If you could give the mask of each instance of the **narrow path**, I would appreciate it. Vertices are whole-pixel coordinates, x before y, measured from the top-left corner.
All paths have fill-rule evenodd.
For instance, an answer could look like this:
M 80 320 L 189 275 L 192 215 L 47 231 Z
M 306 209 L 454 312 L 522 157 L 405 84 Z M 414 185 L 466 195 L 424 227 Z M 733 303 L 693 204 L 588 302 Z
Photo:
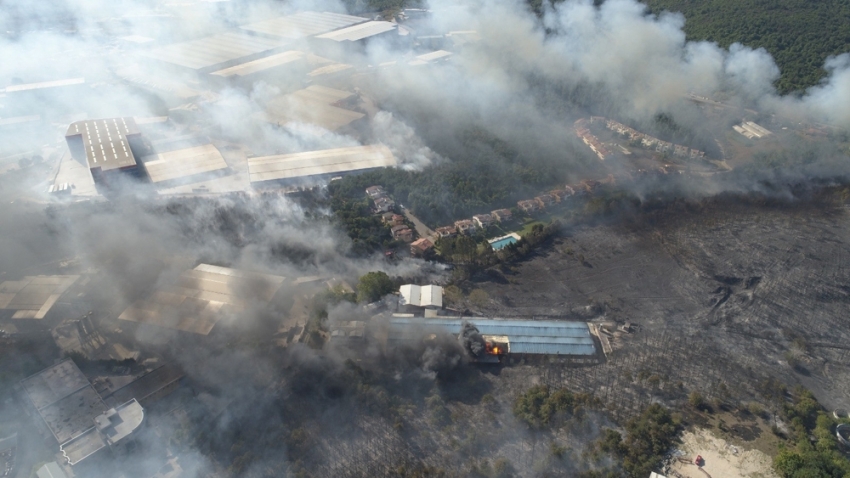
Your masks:
M 403 210 L 405 217 L 413 223 L 415 227 L 417 232 L 421 238 L 429 238 L 433 242 L 435 239 L 436 233 L 425 225 L 425 224 L 411 213 L 410 213 L 409 209 L 405 208 Z

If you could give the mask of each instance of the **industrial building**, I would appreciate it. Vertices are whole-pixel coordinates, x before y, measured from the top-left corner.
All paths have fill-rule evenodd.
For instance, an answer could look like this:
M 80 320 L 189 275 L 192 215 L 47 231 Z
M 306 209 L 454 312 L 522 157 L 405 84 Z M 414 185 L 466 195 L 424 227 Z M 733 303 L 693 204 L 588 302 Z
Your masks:
M 750 139 L 760 139 L 771 135 L 772 132 L 753 122 L 749 121 L 741 122 L 741 125 L 734 125 L 733 129 L 740 134 Z
M 395 23 L 384 21 L 370 21 L 315 36 L 310 39 L 311 47 L 318 54 L 343 61 L 349 61 L 353 56 L 364 52 L 367 45 L 376 40 L 395 42 L 400 38 L 399 31 Z
M 274 54 L 284 50 L 290 41 L 277 38 L 252 35 L 242 32 L 229 32 L 190 41 L 172 44 L 142 53 L 143 57 L 154 61 L 175 71 L 199 75 L 209 73 Z
M 79 279 L 80 275 L 60 275 L 56 276 L 27 276 L 17 281 L 6 281 L 0 284 L 0 309 L 14 311 L 11 319 L 43 319 L 61 296 Z
M 100 394 L 72 360 L 67 359 L 21 381 L 21 387 L 32 405 L 58 443 L 60 451 L 69 465 L 76 465 L 86 458 L 103 449 L 121 451 L 123 446 L 131 440 L 132 435 L 141 425 L 144 419 L 144 410 L 140 402 L 145 400 L 149 403 L 173 390 L 183 376 L 181 369 L 170 364 L 166 364 L 132 379 L 125 385 L 114 391 L 105 390 Z M 103 386 L 103 381 L 95 381 L 97 386 Z
M 158 183 L 197 179 L 198 176 L 207 173 L 226 170 L 228 166 L 219 150 L 212 144 L 190 147 L 143 157 L 142 162 L 152 183 Z
M 70 440 L 60 445 L 60 451 L 70 465 L 75 465 L 97 452 L 103 449 L 107 448 L 113 451 L 120 451 L 131 439 L 132 434 L 141 426 L 144 419 L 144 408 L 134 399 L 108 410 L 93 419 L 94 426 Z
M 222 69 L 209 74 L 214 81 L 218 80 L 238 86 L 252 87 L 255 82 L 260 81 L 273 82 L 277 84 L 282 80 L 291 79 L 299 79 L 309 71 L 307 60 L 308 53 L 290 50 Z
M 325 33 L 365 22 L 369 19 L 350 15 L 328 12 L 317 12 L 308 11 L 258 22 L 239 27 L 250 33 L 260 36 L 266 36 L 272 38 L 290 39 L 294 40 Z
M 138 151 L 141 135 L 137 125 L 132 117 L 115 118 L 77 121 L 71 124 L 64 135 L 73 158 L 79 161 L 85 161 L 95 182 L 102 184 L 116 179 L 121 175 L 139 175 L 137 160 L 133 151 L 133 145 Z
M 409 305 L 418 307 L 435 308 L 442 308 L 442 287 L 435 285 L 420 286 L 411 284 L 401 285 L 399 291 L 401 298 L 400 304 L 405 305 Z
M 380 168 L 396 166 L 396 160 L 391 151 L 385 145 L 375 145 L 339 148 L 283 155 L 250 158 L 248 161 L 250 182 L 254 185 L 285 182 L 293 183 L 314 181 L 346 174 L 366 171 Z
M 485 340 L 491 337 L 498 338 L 498 342 L 507 346 L 507 355 L 591 356 L 597 353 L 595 342 L 587 324 L 583 322 L 547 320 L 531 320 L 500 318 L 445 317 L 431 318 L 393 317 L 390 321 L 389 341 L 403 341 L 424 336 L 413 332 L 418 331 L 426 334 L 430 332 L 441 332 L 454 335 L 460 334 L 463 322 L 469 322 L 475 325 Z
M 265 112 L 258 115 L 260 119 L 277 126 L 285 126 L 290 123 L 303 123 L 316 125 L 329 131 L 337 131 L 365 117 L 363 113 L 350 110 L 342 107 L 356 103 L 357 97 L 352 93 L 318 85 L 312 85 L 304 89 L 299 90 L 287 95 L 279 96 L 268 101 L 265 106 Z
M 67 105 L 67 98 L 78 98 L 86 92 L 87 86 L 84 78 L 70 78 L 65 79 L 32 83 L 26 83 L 11 85 L 2 90 L 5 94 L 4 115 L 9 117 L 22 116 L 27 116 L 48 111 L 69 113 L 68 106 L 73 111 L 73 106 Z
M 266 305 L 274 298 L 284 281 L 284 277 L 251 272 L 205 264 L 200 264 L 196 268 L 184 272 L 173 287 L 157 290 L 149 298 L 137 301 L 125 310 L 118 318 L 122 320 L 164 327 L 207 336 L 219 320 L 225 316 L 233 316 L 250 308 Z

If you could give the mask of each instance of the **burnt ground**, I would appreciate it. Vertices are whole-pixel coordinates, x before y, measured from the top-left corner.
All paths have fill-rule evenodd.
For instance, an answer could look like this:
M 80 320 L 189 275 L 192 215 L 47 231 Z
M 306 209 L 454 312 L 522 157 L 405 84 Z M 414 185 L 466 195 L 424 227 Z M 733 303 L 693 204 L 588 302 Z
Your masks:
M 578 228 L 567 232 L 533 257 L 472 285 L 487 291 L 491 299 L 479 312 L 486 315 L 548 315 L 638 324 L 635 334 L 617 334 L 613 341 L 614 351 L 606 364 L 580 369 L 556 366 L 536 370 L 554 384 L 601 393 L 618 406 L 633 407 L 655 400 L 682 402 L 689 391 L 698 391 L 707 397 L 729 401 L 764 400 L 766 379 L 774 376 L 789 387 L 802 383 L 828 408 L 850 408 L 850 267 L 850 210 L 830 205 L 758 206 L 727 202 L 656 215 L 632 223 Z

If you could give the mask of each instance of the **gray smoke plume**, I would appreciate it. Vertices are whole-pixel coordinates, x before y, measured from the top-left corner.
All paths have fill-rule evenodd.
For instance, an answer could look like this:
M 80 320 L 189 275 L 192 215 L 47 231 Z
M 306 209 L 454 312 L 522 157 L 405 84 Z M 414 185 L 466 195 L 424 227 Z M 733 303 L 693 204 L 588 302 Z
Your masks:
M 463 321 L 458 339 L 461 343 L 466 351 L 473 357 L 479 357 L 486 351 L 486 344 L 477 327 L 472 323 L 468 321 Z

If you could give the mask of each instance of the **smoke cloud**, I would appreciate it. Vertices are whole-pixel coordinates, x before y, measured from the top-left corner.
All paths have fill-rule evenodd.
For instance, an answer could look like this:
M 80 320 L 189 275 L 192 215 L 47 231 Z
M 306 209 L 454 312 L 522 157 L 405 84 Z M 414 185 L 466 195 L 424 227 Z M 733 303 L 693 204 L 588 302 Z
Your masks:
M 416 36 L 475 30 L 471 41 L 445 40 L 453 55 L 448 61 L 407 68 L 415 53 L 408 45 L 377 42 L 345 60 L 357 69 L 350 79 L 328 84 L 352 91 L 358 86 L 376 106 L 364 131 L 331 131 L 306 123 L 271 124 L 262 117 L 271 99 L 305 85 L 301 72 L 243 87 L 207 88 L 195 78 L 146 71 L 140 55 L 148 46 L 126 39 L 132 35 L 151 38 L 154 46 L 187 40 L 296 10 L 345 11 L 338 2 L 166 2 L 63 0 L 40 2 L 13 0 L 0 4 L 5 33 L 0 39 L 0 81 L 3 85 L 85 77 L 86 86 L 74 92 L 16 102 L 10 95 L 0 99 L 0 119 L 38 113 L 46 124 L 36 144 L 6 134 L 0 150 L 0 198 L 7 207 L 0 208 L 0 281 L 50 271 L 62 259 L 76 259 L 79 269 L 93 277 L 85 299 L 94 308 L 113 312 L 177 281 L 180 273 L 203 262 L 285 276 L 289 281 L 306 276 L 333 277 L 352 284 L 367 271 L 381 270 L 396 278 L 422 275 L 424 261 L 387 262 L 381 257 L 351 257 L 351 241 L 333 220 L 320 190 L 299 200 L 274 192 L 257 191 L 212 197 L 160 196 L 149 191 L 44 208 L 50 166 L 6 171 L 20 157 L 44 153 L 43 145 L 64 153 L 63 131 L 74 118 L 171 116 L 162 140 L 208 138 L 219 144 L 237 145 L 257 155 L 280 154 L 380 142 L 391 148 L 403 169 L 415 171 L 450 162 L 463 162 L 469 153 L 458 133 L 480 128 L 507 142 L 522 155 L 546 158 L 577 180 L 598 162 L 573 135 L 573 121 L 594 113 L 650 128 L 659 114 L 669 115 L 707 149 L 741 117 L 731 114 L 709 124 L 688 94 L 714 95 L 735 108 L 755 108 L 759 114 L 850 129 L 850 53 L 827 60 L 827 79 L 797 96 L 780 96 L 772 85 L 780 71 L 767 51 L 736 44 L 726 50 L 711 42 L 687 42 L 680 13 L 650 14 L 635 0 L 570 0 L 547 7 L 539 19 L 519 0 L 430 1 L 431 15 L 406 23 Z M 459 376 L 464 387 L 458 396 L 487 394 L 489 380 L 465 362 L 485 352 L 484 340 L 472 323 L 464 322 L 461 340 L 421 330 L 422 338 L 397 347 L 370 341 L 362 352 L 340 344 L 318 352 L 296 343 L 286 349 L 251 347 L 276 333 L 275 327 L 292 303 L 270 310 L 251 310 L 230 319 L 243 336 L 203 342 L 166 330 L 140 328 L 133 339 L 173 358 L 187 371 L 200 404 L 194 413 L 210 413 L 209 425 L 182 444 L 181 463 L 192 477 L 241 459 L 251 463 L 236 476 L 286 476 L 288 451 L 317 462 L 332 449 L 334 433 L 354 438 L 365 429 L 362 408 L 381 426 L 418 422 L 405 409 Z M 677 194 L 716 194 L 728 191 L 763 191 L 762 178 L 843 178 L 849 173 L 846 158 L 826 148 L 811 168 L 719 174 Z M 158 75 L 201 92 L 194 99 L 175 101 L 170 95 L 124 81 L 116 73 L 128 69 L 134 74 Z M 329 323 L 372 319 L 361 308 L 343 304 L 328 311 Z M 249 299 L 263 294 L 268 285 L 261 281 L 238 293 Z M 207 459 L 209 451 L 227 451 L 217 464 Z M 294 296 L 303 292 L 288 281 L 284 295 Z M 179 425 L 163 426 L 163 435 L 179 434 Z

